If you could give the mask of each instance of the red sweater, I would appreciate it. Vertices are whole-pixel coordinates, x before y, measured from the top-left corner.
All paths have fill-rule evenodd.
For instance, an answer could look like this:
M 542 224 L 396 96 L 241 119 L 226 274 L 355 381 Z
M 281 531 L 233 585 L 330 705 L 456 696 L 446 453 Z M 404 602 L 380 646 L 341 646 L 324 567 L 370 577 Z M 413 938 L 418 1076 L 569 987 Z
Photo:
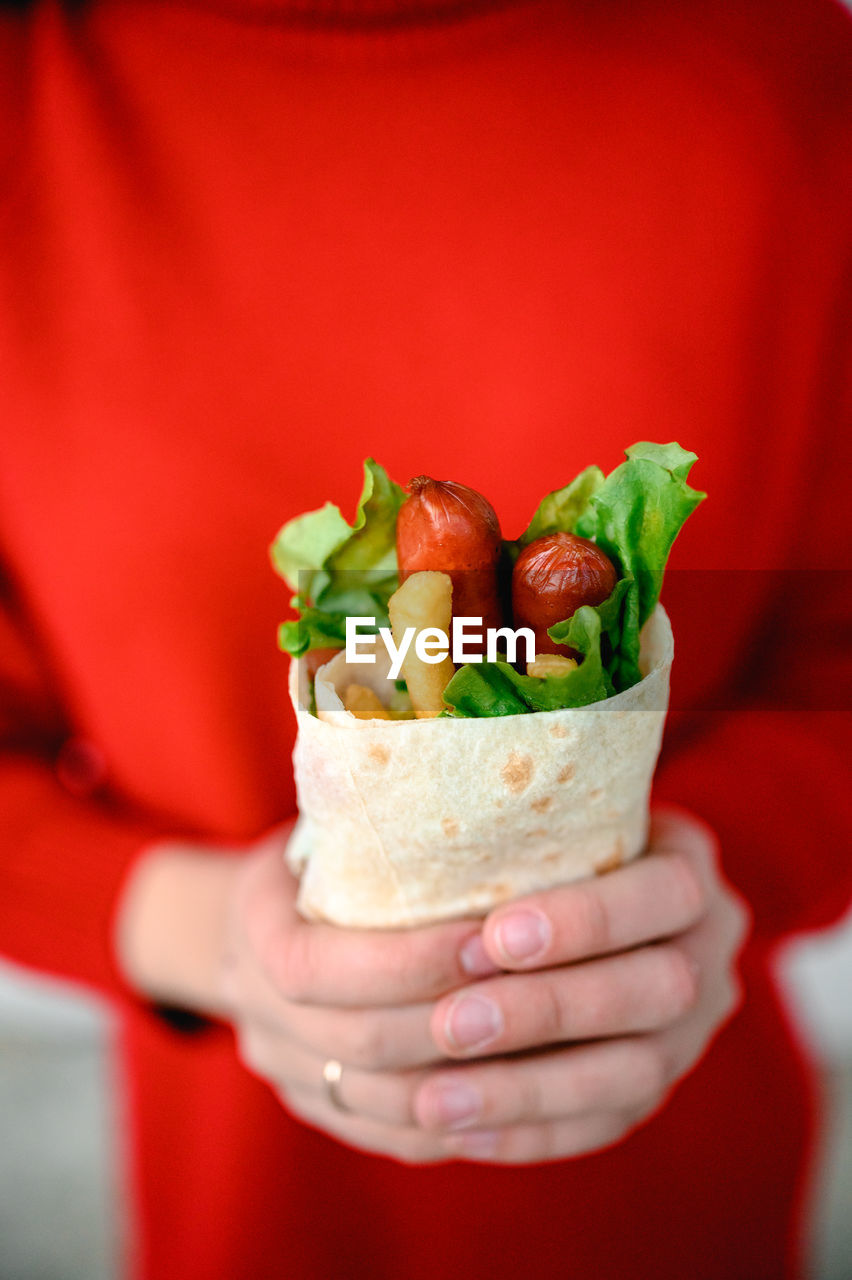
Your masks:
M 598 1280 L 758 1280 L 795 1273 L 798 1220 L 811 1131 L 809 1079 L 766 974 L 772 945 L 784 933 L 835 919 L 850 898 L 849 824 L 850 562 L 852 35 L 847 15 L 829 0 L 625 4 L 96 0 L 63 12 L 52 2 L 0 12 L 0 600 L 0 726 L 6 746 L 0 778 L 0 947 L 14 959 L 106 990 L 116 1003 L 135 1207 L 134 1274 L 163 1280 L 462 1276 L 469 1280 L 509 1269 Z M 749 1000 L 660 1115 L 614 1150 L 550 1166 L 409 1168 L 352 1152 L 294 1122 L 238 1063 L 226 1028 L 178 1032 L 123 986 L 110 949 L 111 917 L 129 866 L 152 837 L 172 833 L 239 843 L 292 811 L 292 719 L 275 631 L 288 595 L 267 564 L 266 546 L 282 521 L 331 497 L 351 512 L 368 452 L 402 482 L 419 471 L 459 479 L 486 492 L 514 536 L 543 494 L 592 461 L 614 467 L 625 443 L 677 439 L 702 457 L 693 477 L 711 495 L 679 540 L 665 591 L 677 639 L 674 707 L 657 792 L 695 808 L 719 830 L 728 873 L 753 902 L 756 935 L 744 961 Z

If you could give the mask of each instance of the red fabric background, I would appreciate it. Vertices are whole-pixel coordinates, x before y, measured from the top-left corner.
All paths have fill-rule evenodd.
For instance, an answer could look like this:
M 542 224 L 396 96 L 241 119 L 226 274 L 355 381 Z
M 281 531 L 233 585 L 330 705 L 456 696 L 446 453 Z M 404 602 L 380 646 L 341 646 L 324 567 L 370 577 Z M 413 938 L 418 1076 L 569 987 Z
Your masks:
M 139 1222 L 133 1260 L 138 1276 L 202 1278 L 348 1274 L 482 1276 L 511 1265 L 587 1277 L 772 1277 L 791 1274 L 810 1122 L 809 1078 L 785 1028 L 765 971 L 776 938 L 836 918 L 849 899 L 849 485 L 852 112 L 850 23 L 837 4 L 514 4 L 469 12 L 352 24 L 359 6 L 321 5 L 308 24 L 285 4 L 200 5 L 105 0 L 66 13 L 50 2 L 0 18 L 0 244 L 2 644 L 2 949 L 13 958 L 106 989 L 119 1004 Z M 486 492 L 513 537 L 544 494 L 593 460 L 610 469 L 634 439 L 678 440 L 701 455 L 693 478 L 712 494 L 679 540 L 665 594 L 678 641 L 673 712 L 657 793 L 694 807 L 720 831 L 727 870 L 753 902 L 757 935 L 746 961 L 749 1002 L 661 1115 L 614 1151 L 536 1170 L 410 1169 L 354 1154 L 293 1123 L 238 1065 L 224 1029 L 181 1036 L 125 991 L 110 952 L 111 917 L 127 869 L 149 839 L 167 832 L 241 843 L 293 810 L 286 666 L 273 641 L 288 595 L 267 564 L 266 547 L 282 521 L 331 497 L 352 513 L 364 455 L 373 453 L 399 481 L 421 472 L 462 480 Z M 80 778 L 56 754 L 68 739 L 95 744 L 94 768 Z M 788 570 L 807 570 L 806 596 Z

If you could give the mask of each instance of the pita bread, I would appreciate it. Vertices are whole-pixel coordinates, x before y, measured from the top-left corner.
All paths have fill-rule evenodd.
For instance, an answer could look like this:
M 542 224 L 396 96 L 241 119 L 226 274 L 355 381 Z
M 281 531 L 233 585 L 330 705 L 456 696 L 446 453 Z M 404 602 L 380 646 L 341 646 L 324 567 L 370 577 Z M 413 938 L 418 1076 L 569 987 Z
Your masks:
M 649 796 L 667 709 L 673 642 L 669 619 L 659 604 L 642 632 L 641 682 L 619 695 L 585 707 L 493 718 L 404 721 L 360 720 L 344 709 L 340 696 L 350 682 L 370 685 L 386 703 L 393 687 L 383 646 L 377 650 L 375 664 L 348 665 L 342 652 L 316 673 L 316 716 L 309 709 L 309 682 L 301 663 L 292 663 L 289 687 L 299 723 L 294 761 L 300 816 L 287 852 L 288 862 L 301 876 L 298 907 L 305 916 L 347 926 L 400 927 L 464 916 L 480 916 L 498 904 L 524 894 L 609 870 L 640 854 L 647 841 Z

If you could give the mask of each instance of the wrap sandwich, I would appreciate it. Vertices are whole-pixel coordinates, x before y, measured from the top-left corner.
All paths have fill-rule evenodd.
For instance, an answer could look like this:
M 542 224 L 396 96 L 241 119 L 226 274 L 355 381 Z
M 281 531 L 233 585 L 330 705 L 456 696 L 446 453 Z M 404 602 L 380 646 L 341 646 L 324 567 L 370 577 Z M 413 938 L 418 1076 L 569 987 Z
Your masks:
M 281 625 L 279 643 L 292 657 L 289 689 L 298 724 L 294 761 L 299 817 L 286 856 L 300 878 L 299 909 L 305 916 L 351 927 L 399 927 L 480 914 L 516 896 L 610 870 L 641 853 L 647 842 L 650 791 L 667 709 L 673 642 L 668 618 L 658 601 L 667 554 L 683 522 L 704 496 L 686 483 L 695 456 L 677 446 L 642 443 L 627 449 L 627 460 L 607 477 L 595 466 L 543 499 L 523 535 L 503 541 L 486 500 L 460 485 L 462 508 L 486 529 L 495 551 L 461 572 L 433 560 L 459 556 L 416 504 L 440 482 L 412 481 L 410 497 L 369 458 L 356 518 L 351 527 L 332 504 L 285 524 L 272 546 L 273 564 L 294 589 L 299 619 Z M 449 650 L 423 667 L 410 644 L 405 659 L 398 620 L 403 596 L 419 598 L 415 586 L 445 593 L 447 607 L 469 609 L 493 574 L 496 590 L 488 606 L 495 621 L 535 621 L 536 608 L 546 621 L 534 627 L 536 653 L 523 662 L 507 642 L 454 664 Z M 553 557 L 565 548 L 611 566 L 595 588 L 582 578 L 586 602 L 559 618 L 561 596 L 543 598 L 554 589 Z M 441 672 L 437 704 L 425 711 L 418 701 L 421 676 L 433 683 Z M 355 618 L 361 631 L 357 650 L 346 642 Z M 439 518 L 453 508 L 442 492 Z

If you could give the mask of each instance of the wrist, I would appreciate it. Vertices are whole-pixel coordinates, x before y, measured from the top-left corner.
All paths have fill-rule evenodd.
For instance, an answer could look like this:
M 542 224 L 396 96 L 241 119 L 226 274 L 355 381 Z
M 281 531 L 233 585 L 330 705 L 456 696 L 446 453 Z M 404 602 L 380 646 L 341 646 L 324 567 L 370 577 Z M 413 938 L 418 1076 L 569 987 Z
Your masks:
M 215 1016 L 223 1016 L 225 1008 L 221 987 L 226 922 L 231 898 L 242 860 L 234 855 L 215 853 L 177 842 L 156 844 L 139 860 L 126 885 L 116 916 L 114 945 L 118 964 L 130 986 L 149 999 Z

